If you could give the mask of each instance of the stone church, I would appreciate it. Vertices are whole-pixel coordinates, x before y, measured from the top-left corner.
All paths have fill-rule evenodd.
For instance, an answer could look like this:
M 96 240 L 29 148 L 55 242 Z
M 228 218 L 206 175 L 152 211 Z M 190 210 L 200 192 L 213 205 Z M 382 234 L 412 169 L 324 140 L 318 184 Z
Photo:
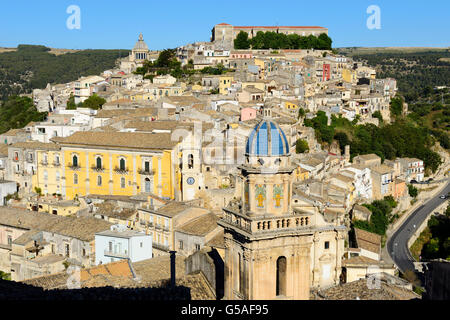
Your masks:
M 147 45 L 144 41 L 142 33 L 141 33 L 132 51 L 128 57 L 121 61 L 120 68 L 123 71 L 128 74 L 134 72 L 138 67 L 142 67 L 144 62 L 149 59 L 149 55 L 150 51 Z
M 307 203 L 302 203 L 301 198 L 293 197 L 293 173 L 295 168 L 291 163 L 289 143 L 282 129 L 268 116 L 256 125 L 247 139 L 245 154 L 245 163 L 239 167 L 240 173 L 237 178 L 235 197 L 224 210 L 223 218 L 218 222 L 225 230 L 225 278 L 224 299 L 272 299 L 309 299 L 311 288 L 322 288 L 339 283 L 346 228 L 341 221 L 327 223 L 317 207 Z

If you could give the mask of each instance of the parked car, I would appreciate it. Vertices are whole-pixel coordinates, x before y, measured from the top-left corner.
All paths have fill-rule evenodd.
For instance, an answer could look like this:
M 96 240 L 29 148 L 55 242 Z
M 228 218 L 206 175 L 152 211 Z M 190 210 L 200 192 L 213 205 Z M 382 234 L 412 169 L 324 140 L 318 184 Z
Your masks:
M 445 199 L 448 197 L 446 195 L 442 195 L 441 194 L 440 199 Z
M 414 184 L 419 183 L 417 181 L 413 179 L 413 180 L 410 181 L 411 184 Z

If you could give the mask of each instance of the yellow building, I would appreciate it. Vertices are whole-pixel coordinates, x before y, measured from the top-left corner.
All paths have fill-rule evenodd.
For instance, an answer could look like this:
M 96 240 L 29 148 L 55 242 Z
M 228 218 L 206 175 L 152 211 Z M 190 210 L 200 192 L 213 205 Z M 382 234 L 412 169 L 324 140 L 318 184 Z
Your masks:
M 227 90 L 231 86 L 234 79 L 234 76 L 229 74 L 226 74 L 219 76 L 219 94 L 225 95 L 228 93 Z
M 265 79 L 265 68 L 266 64 L 264 60 L 256 58 L 254 60 L 254 64 L 258 66 L 260 71 L 259 76 L 260 79 Z
M 28 209 L 32 211 L 43 212 L 55 215 L 66 216 L 70 216 L 76 214 L 80 209 L 80 203 L 76 201 L 71 200 L 61 201 L 57 198 L 52 199 L 50 198 L 43 198 L 36 201 L 28 201 Z
M 69 199 L 90 194 L 105 195 L 120 195 L 129 196 L 141 193 L 151 193 L 166 199 L 178 199 L 180 195 L 180 178 L 178 152 L 178 141 L 172 141 L 170 133 L 105 132 L 78 132 L 60 141 L 64 167 L 64 173 L 63 194 Z
M 33 178 L 33 191 L 35 191 L 35 187 L 40 188 L 43 195 L 51 195 L 62 194 L 62 180 L 63 174 L 61 152 L 59 145 L 51 143 L 41 144 L 43 146 L 36 151 L 37 157 L 37 163 L 36 174 Z
M 305 180 L 309 179 L 309 171 L 298 166 L 294 172 L 295 174 L 295 178 L 296 182 L 304 181 Z
M 345 82 L 352 83 L 357 81 L 357 74 L 355 70 L 347 69 L 343 69 L 342 72 L 342 77 Z

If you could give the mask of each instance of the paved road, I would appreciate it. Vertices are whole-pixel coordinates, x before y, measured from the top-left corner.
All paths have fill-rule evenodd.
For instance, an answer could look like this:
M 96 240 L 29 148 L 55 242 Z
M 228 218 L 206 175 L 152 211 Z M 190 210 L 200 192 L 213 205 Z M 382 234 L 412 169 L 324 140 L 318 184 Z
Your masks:
M 437 208 L 441 204 L 447 200 L 438 198 L 442 195 L 450 192 L 450 181 L 444 189 L 433 198 L 430 199 L 425 203 L 414 211 L 398 229 L 388 241 L 387 246 L 388 252 L 390 256 L 399 269 L 403 272 L 407 270 L 414 270 L 414 263 L 415 261 L 411 254 L 407 245 L 408 241 L 414 233 L 416 228 L 418 228 L 426 218 L 428 214 Z

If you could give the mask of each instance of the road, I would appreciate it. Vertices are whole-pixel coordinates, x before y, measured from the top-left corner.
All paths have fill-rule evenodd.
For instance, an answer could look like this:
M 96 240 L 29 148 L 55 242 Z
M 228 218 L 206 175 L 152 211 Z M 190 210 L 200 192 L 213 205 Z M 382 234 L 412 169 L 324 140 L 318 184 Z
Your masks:
M 450 181 L 442 191 L 415 210 L 395 232 L 392 237 L 388 240 L 387 245 L 388 252 L 390 256 L 399 269 L 403 272 L 407 270 L 414 270 L 414 263 L 415 261 L 410 252 L 407 244 L 409 240 L 414 233 L 416 228 L 418 228 L 427 217 L 429 213 L 436 209 L 439 205 L 448 200 L 439 198 L 441 195 L 450 193 Z

